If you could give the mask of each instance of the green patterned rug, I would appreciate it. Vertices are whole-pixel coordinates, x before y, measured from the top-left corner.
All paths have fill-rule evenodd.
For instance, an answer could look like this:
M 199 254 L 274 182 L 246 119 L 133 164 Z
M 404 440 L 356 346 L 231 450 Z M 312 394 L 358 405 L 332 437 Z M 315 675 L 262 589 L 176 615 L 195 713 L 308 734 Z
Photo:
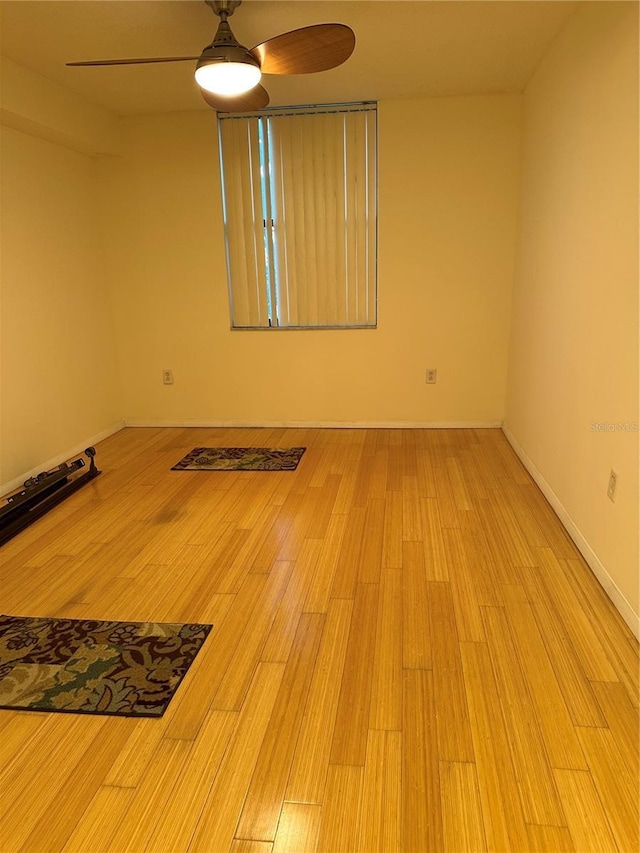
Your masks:
M 302 447 L 284 449 L 266 448 L 212 448 L 203 447 L 192 450 L 170 470 L 184 470 L 193 471 L 197 470 L 216 471 L 242 470 L 247 471 L 290 471 L 295 470 L 306 448 Z
M 141 717 L 161 717 L 176 690 L 210 632 L 212 625 L 171 623 L 127 622 L 2 616 L 0 620 L 0 709 L 28 710 Z

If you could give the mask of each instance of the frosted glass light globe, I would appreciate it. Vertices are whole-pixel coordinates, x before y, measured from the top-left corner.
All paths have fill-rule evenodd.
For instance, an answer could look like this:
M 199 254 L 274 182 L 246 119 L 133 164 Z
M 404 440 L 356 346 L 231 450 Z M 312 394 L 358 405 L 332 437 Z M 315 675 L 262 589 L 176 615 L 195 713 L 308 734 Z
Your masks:
M 214 94 L 229 96 L 241 94 L 255 87 L 261 79 L 260 69 L 255 65 L 242 62 L 223 62 L 218 61 L 208 64 L 203 64 L 195 70 L 195 78 L 198 85 L 202 88 Z

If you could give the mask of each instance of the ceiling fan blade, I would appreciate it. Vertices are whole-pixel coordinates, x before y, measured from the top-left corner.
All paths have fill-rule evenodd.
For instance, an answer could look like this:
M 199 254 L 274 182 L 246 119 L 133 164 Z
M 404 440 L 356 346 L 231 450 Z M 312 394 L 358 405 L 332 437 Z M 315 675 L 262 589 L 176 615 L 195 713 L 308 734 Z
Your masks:
M 178 57 L 146 58 L 116 59 L 90 61 L 70 62 L 65 64 L 68 66 L 103 66 L 126 65 L 189 61 L 197 61 L 200 56 L 190 56 L 188 57 Z
M 299 74 L 319 72 L 336 67 L 348 59 L 355 47 L 355 34 L 347 25 L 333 23 L 315 25 L 301 28 L 279 35 L 262 43 L 251 49 L 250 53 L 259 61 L 262 73 L 269 74 Z
M 269 96 L 266 90 L 259 84 L 244 94 L 232 96 L 226 96 L 211 93 L 201 88 L 201 93 L 203 98 L 208 105 L 217 111 L 222 112 L 246 112 L 260 109 L 268 105 L 269 101 Z

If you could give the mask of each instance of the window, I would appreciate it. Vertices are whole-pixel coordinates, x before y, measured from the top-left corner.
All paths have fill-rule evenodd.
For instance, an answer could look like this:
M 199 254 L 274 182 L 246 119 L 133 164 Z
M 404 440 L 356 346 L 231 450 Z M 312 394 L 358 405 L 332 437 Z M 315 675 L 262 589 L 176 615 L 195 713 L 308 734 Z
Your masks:
M 275 109 L 251 115 L 219 115 L 219 132 L 228 277 L 232 328 L 304 328 L 373 327 L 376 323 L 377 222 L 376 113 L 375 104 Z

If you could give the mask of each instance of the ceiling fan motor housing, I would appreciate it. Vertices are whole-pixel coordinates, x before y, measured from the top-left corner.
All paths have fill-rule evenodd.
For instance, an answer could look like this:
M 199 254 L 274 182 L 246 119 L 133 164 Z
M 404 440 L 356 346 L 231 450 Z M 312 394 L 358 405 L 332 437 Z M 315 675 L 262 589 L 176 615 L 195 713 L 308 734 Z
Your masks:
M 246 48 L 238 44 L 225 44 L 221 45 L 215 43 L 204 49 L 197 63 L 197 68 L 215 62 L 232 62 L 252 65 L 259 69 L 260 67 L 259 63 Z
M 226 20 L 221 20 L 212 43 L 204 49 L 197 63 L 197 68 L 215 62 L 232 62 L 248 64 L 260 68 L 259 63 L 246 47 L 239 44 Z

